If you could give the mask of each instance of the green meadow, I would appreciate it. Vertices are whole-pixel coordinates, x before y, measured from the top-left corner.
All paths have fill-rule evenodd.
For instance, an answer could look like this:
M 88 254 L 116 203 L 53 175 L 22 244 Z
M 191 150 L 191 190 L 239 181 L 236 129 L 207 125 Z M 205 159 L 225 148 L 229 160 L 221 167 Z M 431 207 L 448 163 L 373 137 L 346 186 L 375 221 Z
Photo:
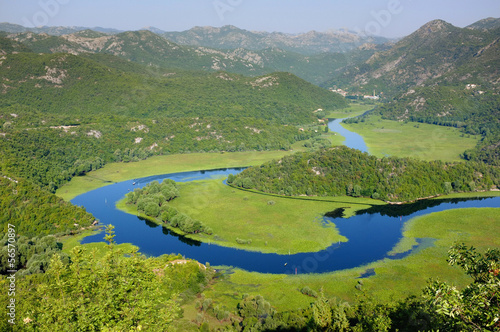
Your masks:
M 359 296 L 366 294 L 382 302 L 390 299 L 419 294 L 430 279 L 440 278 L 460 287 L 470 282 L 470 278 L 458 267 L 449 266 L 446 261 L 449 248 L 456 242 L 464 242 L 482 250 L 487 248 L 500 246 L 500 239 L 497 235 L 500 231 L 499 209 L 460 209 L 431 214 L 413 219 L 407 225 L 402 242 L 416 238 L 433 238 L 433 245 L 418 251 L 402 259 L 393 260 L 385 259 L 357 268 L 322 274 L 278 275 L 254 273 L 236 269 L 227 269 L 217 284 L 205 292 L 205 296 L 219 303 L 236 304 L 243 294 L 260 294 L 280 310 L 288 310 L 308 307 L 315 299 L 302 294 L 299 290 L 306 286 L 318 292 L 322 290 L 327 296 L 334 296 L 352 303 Z M 368 269 L 374 269 L 376 275 L 366 278 L 358 279 Z
M 364 139 L 367 145 L 370 154 L 380 157 L 386 156 L 409 157 L 425 160 L 460 161 L 460 154 L 467 150 L 475 147 L 478 142 L 479 137 L 464 135 L 456 128 L 417 123 L 407 123 L 381 119 L 380 117 L 372 116 L 366 118 L 365 122 L 349 124 L 341 124 L 347 129 L 353 131 L 361 135 Z
M 240 190 L 224 185 L 221 178 L 214 180 L 196 181 L 180 184 L 180 196 L 170 203 L 173 207 L 212 228 L 214 232 L 212 236 L 203 235 L 189 236 L 200 241 L 216 243 L 223 246 L 237 247 L 241 249 L 282 254 L 305 252 L 314 252 L 327 248 L 333 243 L 347 240 L 340 235 L 334 225 L 323 225 L 322 220 L 323 215 L 338 208 L 346 208 L 346 216 L 353 215 L 355 211 L 368 208 L 372 205 L 384 203 L 370 199 L 357 199 L 349 197 L 331 197 L 292 199 L 280 196 L 263 194 Z M 244 240 L 251 240 L 251 244 L 240 244 L 236 243 L 237 238 Z

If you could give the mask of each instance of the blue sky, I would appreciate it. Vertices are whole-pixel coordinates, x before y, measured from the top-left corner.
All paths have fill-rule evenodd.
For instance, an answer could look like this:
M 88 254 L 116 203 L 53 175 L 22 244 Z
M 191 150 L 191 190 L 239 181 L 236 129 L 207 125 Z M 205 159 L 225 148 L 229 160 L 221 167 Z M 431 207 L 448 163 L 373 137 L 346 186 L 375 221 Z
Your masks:
M 148 26 L 152 26 L 168 31 L 180 31 L 189 29 L 194 26 L 214 26 L 233 25 L 247 30 L 272 31 L 299 33 L 313 30 L 320 31 L 345 28 L 368 34 L 375 34 L 390 37 L 400 37 L 410 34 L 428 21 L 439 18 L 461 27 L 468 25 L 480 19 L 488 17 L 500 17 L 500 1 L 496 0 L 316 0 L 16 0 L 0 0 L 0 22 L 7 22 L 30 26 L 41 25 L 56 26 L 60 25 L 93 27 L 97 26 L 127 30 L 136 30 Z

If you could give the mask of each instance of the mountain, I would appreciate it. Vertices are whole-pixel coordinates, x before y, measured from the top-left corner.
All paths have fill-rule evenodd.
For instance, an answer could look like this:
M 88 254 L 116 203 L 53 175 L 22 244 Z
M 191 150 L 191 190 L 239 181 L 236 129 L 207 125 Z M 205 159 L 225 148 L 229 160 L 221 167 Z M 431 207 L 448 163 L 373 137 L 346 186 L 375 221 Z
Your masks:
M 166 38 L 182 45 L 186 45 L 201 46 L 220 49 L 231 49 L 242 48 L 255 51 L 271 48 L 275 48 L 298 53 L 305 55 L 309 55 L 328 52 L 333 53 L 344 53 L 355 49 L 361 45 L 367 43 L 383 44 L 389 40 L 381 37 L 364 37 L 352 32 L 341 30 L 326 32 L 311 31 L 307 33 L 294 35 L 290 34 L 275 32 L 257 32 L 244 30 L 233 26 L 224 26 L 220 28 L 210 27 L 195 27 L 189 30 L 181 32 L 168 32 L 161 34 Z
M 216 71 L 220 70 L 252 76 L 256 76 L 277 71 L 283 71 L 290 72 L 310 82 L 318 85 L 332 76 L 341 68 L 358 60 L 366 60 L 377 50 L 383 49 L 384 45 L 366 44 L 362 48 L 348 53 L 322 53 L 308 56 L 298 53 L 275 48 L 269 48 L 258 51 L 252 51 L 240 47 L 233 50 L 226 50 L 192 46 L 182 46 L 168 40 L 148 30 L 132 31 L 111 35 L 86 29 L 68 35 L 56 36 L 27 32 L 5 35 L 19 43 L 22 43 L 35 52 L 42 53 L 50 53 L 63 52 L 77 55 L 86 53 L 103 54 L 112 54 L 129 61 L 147 65 L 168 68 L 177 68 L 189 70 L 197 70 Z
M 0 32 L 0 55 L 16 52 L 32 52 L 29 48 L 22 44 L 11 39 L 4 37 Z
M 381 37 L 368 37 L 346 30 L 334 30 L 326 32 L 311 31 L 303 34 L 289 34 L 277 32 L 259 32 L 243 30 L 233 26 L 224 26 L 220 28 L 212 27 L 197 27 L 181 32 L 166 32 L 155 27 L 146 27 L 140 30 L 148 30 L 180 45 L 191 46 L 199 46 L 220 49 L 236 49 L 241 48 L 256 51 L 272 48 L 277 48 L 302 54 L 309 55 L 328 52 L 333 53 L 346 53 L 366 43 L 381 44 L 388 42 L 388 39 Z M 5 22 L 0 24 L 0 31 L 11 33 L 24 33 L 29 32 L 59 36 L 71 34 L 85 30 L 91 30 L 111 35 L 125 32 L 121 30 L 96 27 L 92 28 L 75 26 L 69 27 L 43 27 L 29 28 Z
M 496 51 L 496 41 L 500 35 L 497 30 L 485 31 L 463 28 L 458 28 L 442 20 L 435 20 L 426 24 L 412 34 L 399 41 L 390 50 L 375 53 L 371 58 L 364 62 L 346 69 L 341 75 L 325 83 L 325 86 L 332 85 L 347 87 L 352 91 L 360 92 L 378 90 L 389 96 L 408 91 L 412 87 L 424 86 L 454 72 L 465 66 L 474 69 L 477 74 L 495 82 L 497 70 L 490 72 L 478 64 L 487 58 L 485 52 L 489 54 Z M 475 73 L 472 72 L 456 79 L 466 82 Z
M 140 30 L 147 30 L 159 35 L 162 34 L 166 33 L 165 31 L 155 27 L 149 26 L 147 27 L 145 27 Z
M 92 30 L 108 34 L 114 34 L 119 33 L 124 31 L 120 30 L 98 27 L 91 28 L 87 27 L 71 26 L 72 27 L 62 26 L 48 27 L 48 26 L 29 28 L 20 25 L 4 22 L 0 24 L 0 31 L 4 31 L 10 33 L 16 33 L 31 32 L 39 34 L 45 33 L 49 35 L 58 36 L 74 33 L 79 31 L 91 29 Z
M 137 66 L 126 66 L 123 60 L 114 61 L 114 67 L 109 67 L 106 63 L 112 63 L 110 56 L 79 56 L 61 53 L 51 54 L 27 53 L 3 55 L 0 70 L 4 83 L 0 88 L 2 95 L 0 106 L 21 105 L 49 113 L 81 115 L 105 112 L 132 116 L 145 115 L 186 117 L 209 116 L 237 117 L 242 115 L 276 121 L 280 123 L 295 124 L 310 122 L 314 119 L 313 111 L 319 108 L 332 109 L 345 106 L 345 101 L 340 97 L 288 73 L 275 73 L 255 78 L 250 78 L 222 72 L 211 73 L 188 71 L 146 70 L 140 71 Z M 124 50 L 126 45 L 117 45 Z
M 46 53 L 53 53 L 62 52 L 76 55 L 84 53 L 98 53 L 115 55 L 127 60 L 150 66 L 157 66 L 169 68 L 181 68 L 189 70 L 209 70 L 213 71 L 224 70 L 240 73 L 258 75 L 274 71 L 260 67 L 245 59 L 236 57 L 232 54 L 210 49 L 186 47 L 175 44 L 156 34 L 147 30 L 123 32 L 115 35 L 110 35 L 90 30 L 82 30 L 75 33 L 59 36 L 53 36 L 46 34 L 37 34 L 30 32 L 6 35 L 11 39 L 24 44 L 35 52 Z
M 500 28 L 500 18 L 494 18 L 490 17 L 479 21 L 467 26 L 467 28 L 481 30 L 489 30 L 496 29 Z

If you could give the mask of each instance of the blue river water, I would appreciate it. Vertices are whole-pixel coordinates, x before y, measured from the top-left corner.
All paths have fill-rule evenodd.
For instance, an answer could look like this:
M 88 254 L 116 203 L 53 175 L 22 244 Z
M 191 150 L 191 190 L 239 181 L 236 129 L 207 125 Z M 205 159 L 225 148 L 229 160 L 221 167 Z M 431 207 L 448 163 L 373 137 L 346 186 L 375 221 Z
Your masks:
M 265 273 L 284 274 L 321 273 L 357 267 L 386 258 L 402 258 L 412 251 L 391 257 L 387 254 L 401 240 L 404 223 L 416 216 L 450 209 L 474 207 L 500 207 L 500 197 L 464 200 L 427 200 L 412 204 L 376 207 L 361 211 L 355 216 L 348 218 L 341 218 L 342 210 L 335 210 L 325 218 L 325 227 L 331 227 L 334 223 L 341 234 L 348 238 L 348 242 L 335 243 L 325 250 L 314 253 L 304 253 L 289 255 L 267 254 L 247 251 L 195 241 L 172 233 L 166 229 L 148 221 L 115 209 L 115 203 L 124 197 L 126 193 L 137 187 L 141 187 L 154 180 L 161 181 L 166 178 L 181 182 L 224 176 L 239 173 L 241 168 L 179 173 L 148 177 L 109 185 L 81 195 L 72 200 L 73 204 L 83 206 L 104 224 L 114 224 L 117 243 L 131 243 L 139 247 L 143 254 L 156 256 L 164 254 L 179 253 L 185 257 L 194 259 L 202 263 L 208 262 L 213 266 L 234 266 L 245 270 Z M 105 234 L 101 233 L 85 238 L 81 243 L 102 242 Z M 420 239 L 417 249 L 432 245 L 432 239 Z
M 342 143 L 347 147 L 357 149 L 363 152 L 368 152 L 367 146 L 362 136 L 354 132 L 352 132 L 342 127 L 341 122 L 345 119 L 336 119 L 329 122 L 328 126 L 330 131 L 338 133 L 343 136 L 346 140 Z

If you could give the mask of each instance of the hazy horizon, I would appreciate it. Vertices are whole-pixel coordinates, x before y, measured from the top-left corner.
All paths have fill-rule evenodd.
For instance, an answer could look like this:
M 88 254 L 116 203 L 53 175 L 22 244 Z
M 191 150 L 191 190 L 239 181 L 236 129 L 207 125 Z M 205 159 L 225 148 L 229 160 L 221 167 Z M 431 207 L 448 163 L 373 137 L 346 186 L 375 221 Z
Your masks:
M 359 0 L 346 3 L 337 1 L 311 0 L 307 2 L 300 0 L 275 0 L 271 2 L 262 0 L 194 0 L 190 1 L 170 0 L 147 0 L 140 3 L 128 0 L 88 0 L 84 2 L 75 0 L 26 0 L 21 4 L 12 2 L 0 3 L 0 21 L 21 25 L 30 28 L 40 26 L 74 26 L 94 28 L 98 27 L 121 30 L 139 30 L 146 27 L 154 27 L 164 31 L 185 31 L 197 26 L 219 27 L 232 25 L 244 30 L 255 31 L 278 32 L 296 34 L 314 31 L 348 30 L 364 34 L 395 38 L 406 36 L 428 22 L 438 18 L 460 27 L 464 27 L 485 18 L 492 17 L 500 17 L 500 2 L 496 0 L 481 0 L 463 3 L 450 0 L 442 0 L 438 2 L 427 0 Z

